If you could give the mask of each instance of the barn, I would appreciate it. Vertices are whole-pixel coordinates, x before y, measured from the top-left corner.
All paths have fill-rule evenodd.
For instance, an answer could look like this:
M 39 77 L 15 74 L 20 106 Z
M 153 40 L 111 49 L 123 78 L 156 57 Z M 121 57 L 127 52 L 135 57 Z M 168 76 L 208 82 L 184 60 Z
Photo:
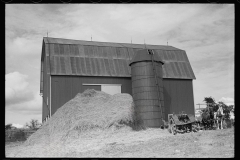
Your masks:
M 40 93 L 43 97 L 42 110 L 42 121 L 43 123 L 55 113 L 57 109 L 71 99 L 74 98 L 77 93 L 85 91 L 87 89 L 93 89 L 106 92 L 110 94 L 121 93 L 128 93 L 132 95 L 131 66 L 132 59 L 137 52 L 145 48 L 150 49 L 159 57 L 164 64 L 162 66 L 162 82 L 164 105 L 164 119 L 166 120 L 169 113 L 178 113 L 183 111 L 188 114 L 194 114 L 193 80 L 196 79 L 192 68 L 185 51 L 171 46 L 159 45 L 119 43 L 105 42 L 89 41 L 44 37 L 42 44 L 41 62 Z M 152 127 L 157 127 L 153 125 Z

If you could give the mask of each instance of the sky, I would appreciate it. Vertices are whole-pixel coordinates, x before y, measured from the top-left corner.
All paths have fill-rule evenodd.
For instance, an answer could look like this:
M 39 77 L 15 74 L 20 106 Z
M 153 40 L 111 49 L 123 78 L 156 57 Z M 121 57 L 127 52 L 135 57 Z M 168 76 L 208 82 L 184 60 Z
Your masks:
M 93 41 L 108 42 L 131 43 L 143 44 L 145 39 L 145 44 L 162 45 L 169 45 L 186 51 L 188 57 L 196 78 L 193 82 L 194 101 L 196 109 L 199 103 L 204 103 L 203 99 L 210 96 L 214 98 L 216 102 L 221 101 L 229 105 L 234 104 L 234 64 L 235 8 L 234 4 L 204 4 L 6 4 L 5 11 L 5 60 L 6 64 L 5 69 L 5 124 L 13 123 L 16 127 L 24 125 L 32 119 L 36 119 L 42 123 L 42 97 L 39 95 L 40 91 L 40 61 L 43 37 L 49 37 L 91 41 L 91 35 Z

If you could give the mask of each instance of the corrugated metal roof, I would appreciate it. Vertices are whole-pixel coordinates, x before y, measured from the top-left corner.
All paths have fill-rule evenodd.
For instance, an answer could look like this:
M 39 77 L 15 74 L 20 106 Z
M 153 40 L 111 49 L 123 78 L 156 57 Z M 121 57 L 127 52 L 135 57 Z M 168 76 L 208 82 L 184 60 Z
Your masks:
M 74 75 L 97 76 L 103 76 L 126 77 L 131 77 L 131 69 L 129 65 L 134 55 L 138 50 L 142 50 L 146 46 L 139 44 L 133 44 L 117 43 L 101 42 L 85 41 L 64 39 L 44 37 L 43 44 L 45 48 L 45 52 L 47 60 L 48 73 L 52 75 Z M 196 79 L 185 51 L 175 48 L 171 46 L 151 45 L 146 45 L 147 49 L 152 49 L 157 56 L 164 62 L 163 69 L 163 78 L 190 79 Z M 50 55 L 50 61 L 48 60 Z
M 134 53 L 134 56 L 131 61 L 129 65 L 131 65 L 133 63 L 143 61 L 152 61 L 152 57 L 149 53 L 149 50 L 147 49 L 141 49 L 143 50 L 139 50 L 135 55 Z M 153 51 L 153 61 L 157 62 L 161 62 L 163 65 L 163 62 L 159 56 L 158 54 L 154 54 L 155 52 Z M 151 49 L 150 52 L 152 52 Z

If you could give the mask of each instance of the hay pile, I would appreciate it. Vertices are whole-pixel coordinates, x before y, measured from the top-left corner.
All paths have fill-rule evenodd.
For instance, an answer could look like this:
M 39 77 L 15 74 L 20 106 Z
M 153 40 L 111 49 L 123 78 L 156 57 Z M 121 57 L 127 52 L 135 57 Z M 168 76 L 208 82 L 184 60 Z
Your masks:
M 25 144 L 26 145 L 44 144 L 63 143 L 73 141 L 82 138 L 87 135 L 90 136 L 90 132 L 93 133 L 99 133 L 99 131 L 114 130 L 124 127 L 130 127 L 135 130 L 145 128 L 142 126 L 142 122 L 136 114 L 134 108 L 132 96 L 128 94 L 120 94 L 110 95 L 104 92 L 93 90 L 87 90 L 82 93 L 77 94 L 74 98 L 65 104 L 55 112 L 55 114 L 37 131 L 29 137 Z

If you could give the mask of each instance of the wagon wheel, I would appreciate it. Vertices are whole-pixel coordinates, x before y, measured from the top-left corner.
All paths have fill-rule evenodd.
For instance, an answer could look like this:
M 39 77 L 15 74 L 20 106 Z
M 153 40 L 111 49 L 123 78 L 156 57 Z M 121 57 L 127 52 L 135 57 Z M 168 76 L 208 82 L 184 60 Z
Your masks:
M 170 133 L 172 133 L 172 128 L 171 130 L 172 126 L 171 122 L 170 120 L 168 127 L 169 134 Z
M 169 133 L 173 133 L 171 131 L 171 116 L 173 115 L 168 115 L 168 129 Z
M 176 125 L 174 124 L 172 124 L 171 129 L 172 134 L 175 135 L 177 132 Z

